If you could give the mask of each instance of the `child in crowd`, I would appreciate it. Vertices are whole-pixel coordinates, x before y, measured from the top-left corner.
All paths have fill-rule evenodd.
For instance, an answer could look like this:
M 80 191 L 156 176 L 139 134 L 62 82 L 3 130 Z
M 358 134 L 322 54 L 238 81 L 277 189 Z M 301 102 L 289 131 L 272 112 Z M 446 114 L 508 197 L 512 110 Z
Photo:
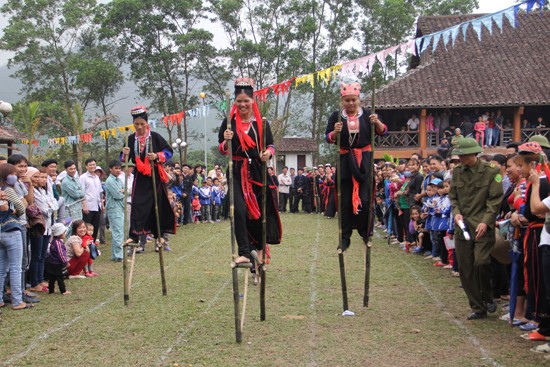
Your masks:
M 219 179 L 214 177 L 213 181 L 212 192 L 212 205 L 213 207 L 212 214 L 213 212 L 212 219 L 217 222 L 220 222 L 220 213 L 222 202 L 225 196 L 225 191 L 221 188 Z
M 377 193 L 376 196 L 376 200 L 375 211 L 378 223 L 376 225 L 377 227 L 382 228 L 386 228 L 384 224 L 384 219 L 386 211 L 386 205 L 384 199 L 384 194 L 382 193 Z
M 439 248 L 439 252 L 441 260 L 433 264 L 436 266 L 442 266 L 446 268 L 452 268 L 452 266 L 449 267 L 449 261 L 452 257 L 452 250 L 447 250 L 445 245 L 444 238 L 446 235 L 449 228 L 449 219 L 451 216 L 451 203 L 448 195 L 450 188 L 451 181 L 448 179 L 438 183 L 437 188 L 439 199 L 436 205 L 433 227 L 435 232 L 437 232 L 436 237 L 438 240 L 437 244 Z
M 93 236 L 94 227 L 91 223 L 86 223 L 85 230 L 83 234 L 77 233 L 77 234 L 82 240 L 82 245 L 85 249 L 94 243 Z M 92 248 L 90 248 L 90 258 L 87 265 L 84 268 L 84 272 L 86 277 L 94 277 L 100 275 L 93 271 Z
M 49 254 L 48 258 L 46 260 L 46 271 L 49 281 L 48 286 L 49 294 L 53 294 L 55 290 L 55 282 L 57 281 L 60 293 L 63 295 L 67 295 L 72 293 L 66 289 L 64 281 L 68 261 L 66 249 L 64 242 L 66 236 L 67 228 L 61 223 L 56 223 L 51 227 L 53 239 L 50 245 Z
M 434 258 L 436 261 L 440 260 L 439 255 L 438 247 L 436 244 L 437 239 L 433 229 L 433 221 L 435 212 L 435 208 L 439 198 L 436 188 L 438 183 L 442 181 L 438 178 L 434 178 L 427 184 L 426 189 L 426 197 L 422 200 L 424 201 L 422 209 L 422 217 L 425 221 L 425 229 L 429 235 L 432 245 L 431 250 L 431 254 L 426 257 L 428 259 Z
M 203 223 L 213 223 L 211 219 L 211 190 L 208 184 L 208 180 L 203 180 L 202 184 L 199 190 L 199 196 L 201 208 L 201 218 Z
M 181 202 L 177 199 L 177 194 L 171 191 L 168 191 L 168 198 L 175 217 L 177 223 L 182 213 L 182 206 Z
M 199 223 L 201 218 L 201 206 L 198 192 L 197 194 L 194 195 L 194 198 L 192 202 L 192 206 L 194 221 L 195 224 Z
M 415 205 L 410 208 L 411 220 L 409 224 L 409 229 L 413 242 L 411 242 L 411 247 L 415 246 L 413 250 L 414 253 L 422 253 L 423 249 L 424 226 L 424 222 L 421 217 L 421 208 Z

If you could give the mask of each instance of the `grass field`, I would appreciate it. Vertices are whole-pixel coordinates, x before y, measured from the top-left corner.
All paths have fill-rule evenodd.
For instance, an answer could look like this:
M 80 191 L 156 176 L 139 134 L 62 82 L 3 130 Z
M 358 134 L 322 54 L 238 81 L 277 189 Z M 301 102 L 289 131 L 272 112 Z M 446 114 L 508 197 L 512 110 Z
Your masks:
M 550 361 L 528 349 L 538 344 L 521 339 L 520 331 L 497 319 L 499 313 L 479 321 L 465 321 L 469 311 L 466 298 L 450 271 L 434 267 L 419 256 L 406 254 L 394 245 L 388 246 L 378 233 L 372 253 L 370 307 L 363 309 L 363 253 L 358 236 L 353 238 L 347 261 L 350 308 L 356 313 L 356 317 L 343 317 L 337 254 L 337 222 L 317 215 L 283 214 L 283 244 L 272 247 L 272 261 L 267 274 L 267 321 L 259 322 L 259 287 L 250 286 L 247 314 L 242 345 L 235 344 L 230 259 L 229 227 L 227 222 L 184 226 L 171 241 L 172 252 L 165 254 L 168 294 L 162 297 L 158 259 L 150 244 L 146 253 L 138 256 L 129 307 L 123 304 L 122 264 L 111 262 L 108 248 L 96 264 L 98 278 L 68 281 L 69 296 L 43 295 L 34 309 L 17 312 L 5 307 L 0 319 L 0 362 L 7 366 L 500 366 L 549 366 Z

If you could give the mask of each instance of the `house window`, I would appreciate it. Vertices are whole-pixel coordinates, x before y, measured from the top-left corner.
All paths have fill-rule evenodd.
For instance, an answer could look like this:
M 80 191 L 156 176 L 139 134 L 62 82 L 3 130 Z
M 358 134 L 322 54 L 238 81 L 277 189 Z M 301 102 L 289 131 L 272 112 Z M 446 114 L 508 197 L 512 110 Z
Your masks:
M 279 169 L 283 170 L 282 169 L 282 167 L 286 166 L 286 155 L 278 155 L 277 158 L 277 167 L 281 167 Z
M 302 168 L 306 166 L 306 155 L 297 155 L 297 168 Z

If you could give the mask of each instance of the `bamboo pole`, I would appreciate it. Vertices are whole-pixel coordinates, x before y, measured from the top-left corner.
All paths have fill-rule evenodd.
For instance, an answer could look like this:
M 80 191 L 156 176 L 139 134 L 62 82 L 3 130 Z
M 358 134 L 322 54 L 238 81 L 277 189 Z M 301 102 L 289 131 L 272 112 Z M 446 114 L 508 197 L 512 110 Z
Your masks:
M 128 218 L 126 207 L 127 206 L 128 190 L 128 167 L 129 155 L 125 155 L 125 169 L 124 192 L 124 223 L 123 228 L 124 232 L 123 253 L 123 272 L 124 292 L 123 299 L 126 306 L 129 304 L 129 296 L 130 284 L 128 275 L 128 271 L 127 260 L 128 260 L 126 244 L 128 233 L 128 226 L 127 222 Z M 128 128 L 125 128 L 125 143 L 124 147 L 128 147 Z
M 267 238 L 266 240 L 267 232 L 266 203 L 267 193 L 267 162 L 262 160 L 262 250 L 263 248 L 261 262 L 258 267 L 260 279 L 260 320 L 265 322 L 266 316 L 265 298 L 266 284 L 266 274 L 264 266 L 266 260 Z M 266 149 L 266 143 L 267 121 L 263 121 L 262 128 L 261 155 Z
M 158 248 L 159 260 L 161 277 L 162 287 L 162 294 L 166 297 L 167 291 L 163 253 L 163 247 L 161 242 L 162 236 L 160 226 L 160 221 L 158 205 L 158 201 L 156 181 L 155 172 L 155 162 L 151 161 L 152 172 L 151 172 L 153 192 L 154 202 L 155 217 L 156 221 L 157 234 L 156 245 Z M 150 137 L 149 144 L 150 147 L 149 152 L 153 153 L 153 143 Z
M 375 198 L 374 197 L 374 159 L 371 160 L 373 161 L 368 163 L 371 174 L 369 178 L 369 181 L 372 186 L 371 189 L 371 199 L 369 206 L 368 240 L 365 244 L 366 248 L 365 257 L 365 269 L 364 292 L 363 303 L 364 307 L 368 307 L 369 301 L 370 277 L 371 257 L 372 239 L 372 235 L 374 220 L 373 206 Z M 372 82 L 371 107 L 371 114 L 375 114 L 375 99 L 376 81 L 373 76 Z M 374 158 L 375 142 L 375 125 L 371 123 L 371 148 L 372 158 Z
M 226 140 L 226 145 L 228 153 L 228 171 L 229 205 L 230 232 L 231 232 L 232 271 L 233 289 L 234 312 L 235 324 L 235 335 L 237 344 L 242 342 L 242 331 L 240 319 L 240 305 L 239 294 L 238 271 L 238 267 L 234 262 L 237 257 L 237 250 L 235 234 L 234 211 L 234 191 L 232 141 L 230 140 Z M 231 109 L 230 102 L 230 95 L 229 91 L 226 91 L 226 125 L 228 130 L 232 130 L 232 126 L 230 113 Z
M 338 239 L 339 243 L 338 248 L 338 254 L 341 282 L 343 309 L 344 313 L 349 310 L 347 289 L 346 275 L 345 258 L 343 246 L 342 231 L 342 211 L 341 188 L 341 157 L 340 152 L 341 138 L 341 134 L 337 133 L 337 159 L 336 163 L 337 169 L 336 175 L 337 183 L 337 200 L 338 222 Z M 341 114 L 341 110 L 339 106 L 338 111 L 338 123 L 342 123 Z

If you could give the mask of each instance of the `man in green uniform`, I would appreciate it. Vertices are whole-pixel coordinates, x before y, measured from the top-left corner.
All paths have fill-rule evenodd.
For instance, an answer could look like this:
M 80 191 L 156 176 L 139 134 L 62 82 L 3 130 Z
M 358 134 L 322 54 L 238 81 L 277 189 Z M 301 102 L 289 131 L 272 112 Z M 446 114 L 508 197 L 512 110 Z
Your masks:
M 460 277 L 463 288 L 468 298 L 472 313 L 468 316 L 468 320 L 480 319 L 486 317 L 488 312 L 496 312 L 496 305 L 494 301 L 490 282 L 491 266 L 490 254 L 495 244 L 495 226 L 496 216 L 503 196 L 502 177 L 498 168 L 477 158 L 477 154 L 482 152 L 481 148 L 473 138 L 463 138 L 458 140 L 452 154 L 459 156 L 461 164 L 454 168 L 451 187 L 449 195 L 452 205 L 452 212 L 455 224 L 455 249 L 459 266 Z
M 110 174 L 105 183 L 106 199 L 106 209 L 112 232 L 112 251 L 111 260 L 117 262 L 122 261 L 123 257 L 124 227 L 124 213 L 126 205 L 124 202 L 124 189 L 122 184 L 118 177 L 121 172 L 121 164 L 119 160 L 114 160 L 109 163 Z

